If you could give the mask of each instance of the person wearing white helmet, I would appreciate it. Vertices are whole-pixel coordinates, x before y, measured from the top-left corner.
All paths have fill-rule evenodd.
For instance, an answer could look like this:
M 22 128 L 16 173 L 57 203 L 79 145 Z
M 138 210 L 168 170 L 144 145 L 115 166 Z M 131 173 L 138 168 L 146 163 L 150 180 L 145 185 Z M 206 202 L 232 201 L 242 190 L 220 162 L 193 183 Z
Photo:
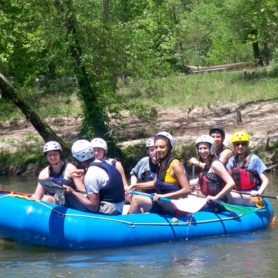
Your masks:
M 228 194 L 229 194 L 235 184 L 233 180 L 227 171 L 224 166 L 217 158 L 215 154 L 215 141 L 211 136 L 207 135 L 202 135 L 197 138 L 196 143 L 196 151 L 199 157 L 201 163 L 205 164 L 204 168 L 199 175 L 199 178 L 194 179 L 190 180 L 190 186 L 197 190 L 196 192 L 198 196 L 206 197 L 208 201 L 215 201 L 219 200 L 223 198 Z
M 234 203 L 245 204 L 249 205 L 252 204 L 252 197 L 259 196 L 263 194 L 269 183 L 269 181 L 265 173 L 267 168 L 262 160 L 257 155 L 250 152 L 249 145 L 250 138 L 248 133 L 245 131 L 237 131 L 232 134 L 232 142 L 234 150 L 234 155 L 229 160 L 226 167 L 232 176 L 236 184 L 235 189 L 238 191 L 245 193 L 249 193 L 251 195 L 245 194 L 241 194 L 234 192 L 232 192 L 233 199 Z M 251 198 L 251 202 L 249 202 Z
M 86 140 L 77 140 L 72 146 L 72 156 L 81 163 L 85 169 L 84 183 L 87 193 L 86 197 L 82 196 L 69 188 L 69 192 L 77 202 L 72 203 L 72 207 L 83 211 L 100 213 L 104 214 L 117 215 L 122 213 L 124 202 L 124 194 L 125 196 L 124 188 L 121 176 L 117 169 L 105 160 L 96 159 L 94 156 L 94 152 L 92 143 Z
M 82 182 L 78 176 L 77 176 L 72 179 L 69 174 L 77 168 L 72 164 L 61 158 L 62 148 L 59 142 L 53 141 L 48 141 L 43 147 L 43 153 L 48 161 L 49 165 L 42 170 L 39 174 L 38 179 L 38 183 L 35 191 L 32 198 L 41 199 L 50 202 L 54 203 L 59 201 L 58 199 L 58 195 L 53 193 L 47 192 L 46 188 L 41 184 L 40 180 L 48 180 L 55 184 L 62 186 L 70 186 L 75 189 L 82 191 L 84 191 L 84 187 Z
M 125 189 L 126 187 L 127 189 L 128 185 L 124 169 L 121 162 L 118 160 L 114 158 L 109 158 L 108 155 L 108 148 L 107 144 L 105 140 L 101 138 L 95 138 L 91 140 L 91 142 L 93 147 L 94 153 L 95 158 L 101 160 L 105 160 L 112 165 L 120 172 Z
M 156 158 L 154 142 L 154 138 L 148 138 L 145 144 L 147 155 L 139 160 L 135 166 L 130 172 L 131 180 L 131 185 L 135 184 L 138 182 L 145 182 L 149 181 L 154 180 L 156 174 L 158 169 L 158 162 Z
M 133 195 L 129 213 L 137 213 L 143 210 L 144 212 L 148 211 L 165 214 L 176 215 L 178 211 L 171 204 L 159 200 L 160 197 L 173 198 L 187 197 L 187 196 L 190 191 L 190 186 L 186 176 L 185 170 L 183 164 L 179 160 L 174 158 L 172 154 L 172 150 L 174 146 L 174 140 L 171 134 L 164 131 L 156 134 L 154 138 L 154 142 L 156 157 L 158 161 L 158 170 L 155 179 L 151 181 L 143 183 L 137 183 L 130 186 L 129 190 L 140 189 L 154 189 L 156 193 L 155 192 L 153 200 L 147 197 Z

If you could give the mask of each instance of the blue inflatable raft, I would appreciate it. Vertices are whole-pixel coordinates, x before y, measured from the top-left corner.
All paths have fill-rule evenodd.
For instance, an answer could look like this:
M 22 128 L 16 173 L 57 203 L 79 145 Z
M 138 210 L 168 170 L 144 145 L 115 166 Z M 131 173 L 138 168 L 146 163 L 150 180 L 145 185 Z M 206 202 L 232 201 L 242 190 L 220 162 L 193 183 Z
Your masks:
M 151 213 L 114 216 L 109 216 L 82 212 L 58 206 L 41 201 L 34 200 L 23 194 L 3 193 L 0 196 L 0 237 L 33 246 L 40 246 L 51 248 L 69 250 L 79 250 L 107 248 L 155 243 L 215 236 L 225 236 L 231 234 L 253 232 L 267 227 L 271 220 L 273 215 L 272 205 L 265 199 L 265 207 L 257 210 L 251 213 L 241 214 L 229 211 L 225 211 L 220 213 L 215 213 L 207 211 L 200 211 L 193 214 L 188 214 L 181 217 L 177 217 L 165 216 Z

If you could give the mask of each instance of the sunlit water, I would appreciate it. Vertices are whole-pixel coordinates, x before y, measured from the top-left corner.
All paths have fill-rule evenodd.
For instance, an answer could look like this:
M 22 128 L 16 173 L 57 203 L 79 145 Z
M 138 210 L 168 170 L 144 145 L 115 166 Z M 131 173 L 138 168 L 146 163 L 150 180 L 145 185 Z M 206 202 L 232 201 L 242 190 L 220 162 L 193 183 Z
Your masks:
M 0 242 L 0 277 L 111 277 L 115 278 L 120 277 L 225 277 L 277 277 L 278 267 L 278 229 L 261 231 L 250 234 L 177 242 L 107 250 L 87 251 L 59 251 L 37 248 L 30 248 L 23 246 L 16 246 L 12 243 Z M 19 177 L 0 177 L 0 189 L 6 189 L 24 192 L 32 192 L 35 187 L 35 180 Z M 271 175 L 271 184 L 266 193 L 270 195 L 278 195 L 278 176 Z M 270 199 L 275 211 L 278 212 L 278 201 Z

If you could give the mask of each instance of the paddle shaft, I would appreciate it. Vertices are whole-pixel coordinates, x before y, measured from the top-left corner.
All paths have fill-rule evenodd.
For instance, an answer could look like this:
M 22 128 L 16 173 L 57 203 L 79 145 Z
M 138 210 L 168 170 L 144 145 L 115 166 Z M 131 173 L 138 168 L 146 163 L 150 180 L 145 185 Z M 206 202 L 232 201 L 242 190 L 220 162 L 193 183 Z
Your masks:
M 262 194 L 263 195 L 258 195 L 258 197 L 268 198 L 272 199 L 276 199 L 277 201 L 278 197 L 278 196 L 274 196 Z M 251 195 L 251 193 L 250 192 L 238 191 L 234 190 L 231 192 L 234 192 L 245 195 Z

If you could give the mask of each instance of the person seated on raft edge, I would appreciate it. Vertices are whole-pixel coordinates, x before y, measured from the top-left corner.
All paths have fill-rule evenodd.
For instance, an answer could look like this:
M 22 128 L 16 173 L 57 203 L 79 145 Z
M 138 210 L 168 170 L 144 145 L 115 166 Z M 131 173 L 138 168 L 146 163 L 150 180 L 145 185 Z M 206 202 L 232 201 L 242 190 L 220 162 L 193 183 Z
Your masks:
M 232 134 L 232 142 L 234 151 L 234 155 L 229 160 L 226 166 L 227 170 L 229 171 L 235 182 L 235 190 L 240 191 L 250 192 L 250 195 L 239 194 L 235 192 L 232 192 L 232 202 L 238 204 L 250 205 L 254 205 L 251 199 L 255 196 L 260 196 L 264 192 L 268 185 L 269 181 L 267 177 L 264 173 L 267 168 L 261 159 L 257 155 L 250 152 L 249 145 L 250 138 L 248 133 L 245 131 L 237 131 Z
M 155 148 L 154 143 L 154 138 L 148 138 L 145 144 L 147 155 L 139 160 L 135 166 L 131 169 L 130 174 L 130 184 L 133 185 L 137 183 L 138 182 L 145 182 L 154 180 L 155 177 L 158 170 L 158 162 L 156 158 Z M 155 189 L 146 190 L 148 189 L 142 191 L 149 193 L 154 193 Z
M 224 145 L 225 136 L 225 132 L 223 128 L 221 126 L 217 125 L 212 125 L 209 130 L 209 135 L 214 139 L 215 143 L 216 155 L 220 162 L 222 162 L 224 166 L 226 165 L 230 157 L 233 155 L 232 150 Z M 194 157 L 193 157 L 188 161 L 194 166 L 199 167 L 203 169 L 205 168 L 205 163 L 203 163 L 198 160 Z
M 167 132 L 163 131 L 155 134 L 154 141 L 155 149 L 157 160 L 159 161 L 157 174 L 154 180 L 143 183 L 137 183 L 130 185 L 129 190 L 142 189 L 155 189 L 156 192 L 153 199 L 143 196 L 133 195 L 130 207 L 128 212 L 129 214 L 149 211 L 162 214 L 174 215 L 178 214 L 176 210 L 170 202 L 164 202 L 159 200 L 160 197 L 172 198 L 187 197 L 187 195 L 190 191 L 190 186 L 185 174 L 185 170 L 181 162 L 173 157 L 172 152 L 174 141 L 172 135 Z
M 77 168 L 72 164 L 63 159 L 62 158 L 62 148 L 59 142 L 53 141 L 49 141 L 44 145 L 43 149 L 43 153 L 47 160 L 49 165 L 42 170 L 39 174 L 38 179 L 48 179 L 57 184 L 62 185 L 67 185 L 71 187 L 75 188 L 81 191 L 85 191 L 85 189 L 80 175 L 77 175 L 71 179 L 70 174 L 71 172 L 76 170 Z M 52 197 L 45 189 L 42 185 L 38 182 L 36 189 L 32 196 L 33 198 L 53 203 L 57 203 L 58 196 L 54 193 Z
M 196 189 L 196 193 L 198 196 L 205 197 L 209 201 L 216 201 L 220 200 L 224 201 L 228 201 L 230 193 L 235 183 L 234 181 L 224 166 L 217 158 L 215 154 L 215 141 L 211 136 L 207 135 L 202 135 L 197 138 L 195 146 L 196 146 L 196 151 L 199 157 L 201 162 L 205 164 L 205 168 L 201 171 L 198 178 L 190 180 L 190 184 L 193 189 Z M 218 205 L 212 202 L 209 202 L 208 205 L 212 210 L 218 210 Z
M 124 187 L 126 190 L 128 187 L 128 185 L 124 169 L 121 163 L 121 162 L 114 158 L 109 158 L 107 154 L 108 154 L 108 148 L 107 144 L 105 140 L 101 138 L 95 138 L 91 140 L 92 146 L 93 146 L 94 154 L 95 159 L 104 160 L 114 166 L 120 172 L 122 179 Z
M 79 194 L 69 187 L 67 187 L 68 202 L 71 208 L 83 211 L 113 215 L 118 215 L 122 214 L 125 194 L 122 178 L 119 172 L 115 167 L 104 160 L 94 159 L 94 151 L 91 142 L 81 139 L 83 140 L 77 140 L 72 146 L 72 156 L 83 165 L 85 169 L 84 184 L 87 192 L 86 196 Z M 72 176 L 79 175 L 79 170 L 72 172 Z

